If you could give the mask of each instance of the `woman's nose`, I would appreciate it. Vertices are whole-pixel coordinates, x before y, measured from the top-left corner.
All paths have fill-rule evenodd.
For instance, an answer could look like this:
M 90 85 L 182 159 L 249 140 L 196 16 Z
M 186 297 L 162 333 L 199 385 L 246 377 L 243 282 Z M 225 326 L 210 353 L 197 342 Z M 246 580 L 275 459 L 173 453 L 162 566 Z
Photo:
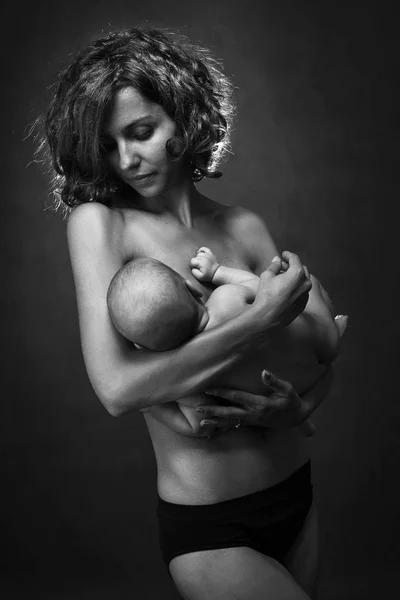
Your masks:
M 130 143 L 123 142 L 119 146 L 118 151 L 119 149 L 119 166 L 122 171 L 128 170 L 132 167 L 137 167 L 140 162 L 140 158 L 138 154 Z

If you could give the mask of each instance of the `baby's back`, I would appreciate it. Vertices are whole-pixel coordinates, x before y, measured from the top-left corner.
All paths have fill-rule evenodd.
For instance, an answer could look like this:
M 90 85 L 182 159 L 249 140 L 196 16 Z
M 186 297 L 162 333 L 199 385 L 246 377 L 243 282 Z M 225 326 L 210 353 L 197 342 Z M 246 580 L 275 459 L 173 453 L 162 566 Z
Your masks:
M 313 386 L 326 369 L 324 365 L 319 363 L 314 347 L 313 330 L 306 315 L 302 314 L 293 321 L 289 326 L 272 330 L 269 344 L 264 349 L 250 350 L 241 363 L 237 365 L 233 371 L 223 376 L 218 383 L 218 387 L 223 387 L 243 390 L 255 394 L 265 395 L 265 387 L 261 380 L 261 373 L 263 369 L 267 369 L 279 377 L 291 383 L 296 390 L 300 394 Z M 210 317 L 206 329 L 210 329 L 236 316 L 249 308 L 248 297 L 242 285 L 228 284 L 219 287 L 214 290 L 206 304 Z M 193 406 L 197 404 L 195 400 L 185 399 L 180 404 L 187 406 Z

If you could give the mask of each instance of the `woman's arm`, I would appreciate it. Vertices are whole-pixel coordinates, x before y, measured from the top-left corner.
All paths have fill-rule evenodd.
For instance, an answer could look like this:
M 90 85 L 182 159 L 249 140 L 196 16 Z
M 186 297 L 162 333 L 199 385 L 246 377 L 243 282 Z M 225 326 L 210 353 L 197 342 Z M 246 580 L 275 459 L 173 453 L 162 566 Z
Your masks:
M 241 419 L 245 425 L 268 427 L 288 427 L 303 424 L 328 394 L 332 381 L 333 373 L 332 366 L 328 364 L 326 373 L 307 394 L 299 396 L 291 384 L 277 378 L 272 374 L 262 373 L 262 380 L 266 387 L 265 396 L 259 396 L 239 390 L 215 388 L 206 392 L 213 396 L 216 402 L 220 397 L 232 402 L 232 406 L 202 405 L 196 409 L 206 418 L 202 422 L 205 426 L 215 425 L 222 428 Z M 252 263 L 254 273 L 260 273 L 272 254 L 278 253 L 276 247 L 263 220 L 259 215 L 241 207 L 237 207 L 231 211 L 226 230 L 243 248 Z M 314 285 L 309 294 L 307 305 L 312 311 L 329 311 L 331 317 L 333 306 L 326 292 L 314 277 Z M 346 329 L 347 318 L 339 314 L 335 319 L 340 338 Z M 312 424 L 305 434 L 312 434 L 314 428 Z
M 83 354 L 89 378 L 97 395 L 110 414 L 118 416 L 132 410 L 138 410 L 154 405 L 177 400 L 203 390 L 217 382 L 221 375 L 229 371 L 251 346 L 268 343 L 268 328 L 284 321 L 294 319 L 304 307 L 310 284 L 297 257 L 292 254 L 292 262 L 285 274 L 278 277 L 279 266 L 272 264 L 260 278 L 259 291 L 252 306 L 246 312 L 223 324 L 198 335 L 178 348 L 160 353 L 144 350 L 138 351 L 114 329 L 109 316 L 106 300 L 107 291 L 110 281 L 125 260 L 120 249 L 122 230 L 121 216 L 99 203 L 82 204 L 71 212 L 68 224 L 68 240 L 76 290 Z
M 270 373 L 263 371 L 261 378 L 265 386 L 265 396 L 256 395 L 238 390 L 223 389 L 207 390 L 207 394 L 214 395 L 215 399 L 222 398 L 231 402 L 233 406 L 205 405 L 198 406 L 196 410 L 201 413 L 204 418 L 200 424 L 206 426 L 215 426 L 221 428 L 227 427 L 240 420 L 247 426 L 275 428 L 282 428 L 295 427 L 304 424 L 318 407 L 328 394 L 333 380 L 333 365 L 327 365 L 325 372 L 310 389 L 300 397 L 291 384 L 276 377 Z M 306 433 L 312 434 L 314 428 L 312 424 Z

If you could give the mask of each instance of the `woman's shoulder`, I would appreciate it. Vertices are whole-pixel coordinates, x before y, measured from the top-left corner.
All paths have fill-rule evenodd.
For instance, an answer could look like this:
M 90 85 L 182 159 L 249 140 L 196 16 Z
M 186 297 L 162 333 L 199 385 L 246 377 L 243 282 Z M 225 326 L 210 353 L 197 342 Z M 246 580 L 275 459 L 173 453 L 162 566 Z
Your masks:
M 227 205 L 209 198 L 203 197 L 202 206 L 203 211 L 207 216 L 211 216 L 214 220 L 218 221 L 222 224 L 228 226 L 242 220 L 246 215 L 251 213 L 251 211 L 241 206 Z
M 90 223 L 97 224 L 112 220 L 116 213 L 108 206 L 100 202 L 94 201 L 85 202 L 73 208 L 70 214 L 69 213 L 67 224 L 68 228 L 75 227 L 80 223 L 84 221 L 87 226 Z
M 241 237 L 246 236 L 256 229 L 257 231 L 261 228 L 267 229 L 265 221 L 259 213 L 252 209 L 238 205 L 236 206 L 224 206 L 221 215 L 228 230 L 231 235 Z
M 94 202 L 86 202 L 79 205 L 72 210 L 68 218 L 67 227 L 68 238 L 79 236 L 78 238 L 83 237 L 86 239 L 107 234 L 122 224 L 122 220 L 119 211 L 114 210 L 102 203 L 93 201 Z
M 98 202 L 89 202 L 79 205 L 71 211 L 67 224 L 67 237 L 68 245 L 71 257 L 78 257 L 78 262 L 88 262 L 89 265 L 95 256 L 113 257 L 120 262 L 124 256 L 124 223 L 119 211 Z

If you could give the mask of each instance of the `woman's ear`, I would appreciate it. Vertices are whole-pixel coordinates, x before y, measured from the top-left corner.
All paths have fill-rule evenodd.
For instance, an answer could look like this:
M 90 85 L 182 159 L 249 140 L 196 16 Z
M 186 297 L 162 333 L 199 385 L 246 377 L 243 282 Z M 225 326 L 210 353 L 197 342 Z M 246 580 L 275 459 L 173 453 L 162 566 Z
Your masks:
M 199 291 L 196 287 L 189 279 L 185 279 L 185 284 L 186 286 L 194 297 L 196 299 L 201 300 L 201 299 L 203 296 L 203 292 Z

